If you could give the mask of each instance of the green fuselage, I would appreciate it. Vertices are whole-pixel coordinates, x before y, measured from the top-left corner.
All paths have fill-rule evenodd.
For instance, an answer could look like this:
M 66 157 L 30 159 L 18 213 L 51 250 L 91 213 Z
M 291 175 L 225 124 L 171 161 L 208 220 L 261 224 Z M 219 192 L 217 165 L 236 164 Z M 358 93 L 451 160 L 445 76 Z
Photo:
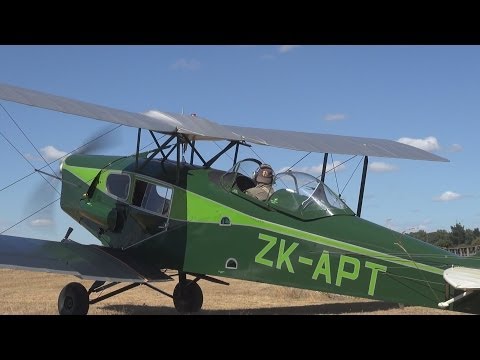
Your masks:
M 277 208 L 268 202 L 261 202 L 247 196 L 237 189 L 226 188 L 222 183 L 223 171 L 202 168 L 181 163 L 178 184 L 176 162 L 152 160 L 140 171 L 135 171 L 135 157 L 124 158 L 109 156 L 69 156 L 64 163 L 62 173 L 63 181 L 61 205 L 64 210 L 101 241 L 106 246 L 124 249 L 141 257 L 148 264 L 162 269 L 167 268 L 186 272 L 241 279 L 436 308 L 439 303 L 457 294 L 443 280 L 443 270 L 454 265 L 477 267 L 475 259 L 461 258 L 434 246 L 346 213 L 302 219 Z M 162 213 L 146 210 L 146 202 L 139 203 L 139 182 L 150 183 L 167 192 L 169 210 Z M 127 174 L 129 181 L 123 199 L 113 195 L 107 185 L 111 174 Z M 455 310 L 473 312 L 480 311 L 475 306 L 479 299 L 475 294 L 465 301 L 455 304 Z M 140 167 L 147 161 L 142 157 L 139 161 Z

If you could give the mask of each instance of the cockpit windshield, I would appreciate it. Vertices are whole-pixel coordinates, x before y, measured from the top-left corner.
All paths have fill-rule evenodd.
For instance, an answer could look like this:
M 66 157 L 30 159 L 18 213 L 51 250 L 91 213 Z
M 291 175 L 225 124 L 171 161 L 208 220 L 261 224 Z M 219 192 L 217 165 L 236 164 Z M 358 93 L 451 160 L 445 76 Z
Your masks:
M 266 206 L 271 208 L 305 220 L 310 220 L 318 218 L 339 215 L 354 215 L 354 212 L 329 188 L 322 182 L 314 176 L 305 173 L 288 170 L 275 175 L 273 182 L 273 194 L 264 202 Z M 238 162 L 227 172 L 223 176 L 221 182 L 223 187 L 228 191 L 238 194 L 244 194 L 248 189 L 257 185 L 252 176 L 255 171 L 261 163 L 259 160 L 249 158 Z
M 274 180 L 274 192 L 269 200 L 269 204 L 278 209 L 286 211 L 298 217 L 305 219 L 311 219 L 321 217 L 337 215 L 354 215 L 353 211 L 327 186 L 314 176 L 305 173 L 293 171 L 288 171 L 277 174 Z
M 241 192 L 245 192 L 248 189 L 257 186 L 253 178 L 254 171 L 261 165 L 261 162 L 253 158 L 249 158 L 238 162 L 223 176 L 221 183 L 228 191 L 235 191 L 237 187 Z

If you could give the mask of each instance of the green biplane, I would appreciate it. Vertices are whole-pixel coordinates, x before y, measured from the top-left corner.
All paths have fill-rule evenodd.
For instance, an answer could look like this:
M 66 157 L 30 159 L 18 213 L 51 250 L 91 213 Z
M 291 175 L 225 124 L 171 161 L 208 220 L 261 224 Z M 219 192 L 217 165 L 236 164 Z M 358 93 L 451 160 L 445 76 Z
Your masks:
M 480 263 L 477 257 L 463 258 L 424 242 L 367 221 L 360 217 L 369 156 L 436 161 L 448 160 L 416 148 L 389 140 L 240 127 L 221 125 L 203 118 L 163 112 L 147 115 L 128 112 L 7 85 L 0 85 L 0 99 L 138 128 L 137 152 L 131 156 L 70 155 L 61 162 L 61 208 L 95 236 L 103 245 L 82 245 L 70 239 L 71 227 L 62 241 L 47 241 L 30 238 L 0 235 L 0 266 L 69 274 L 94 281 L 89 290 L 76 281 L 66 285 L 58 297 L 59 314 L 87 314 L 90 305 L 140 285 L 145 285 L 173 299 L 174 307 L 181 312 L 197 312 L 202 308 L 203 296 L 199 280 L 229 285 L 216 277 L 232 278 L 349 295 L 392 302 L 476 313 L 480 312 Z M 275 174 L 273 194 L 264 202 L 244 194 L 255 185 L 250 172 L 262 163 L 257 159 L 237 159 L 240 146 L 262 145 L 325 154 L 321 178 L 290 170 Z M 365 157 L 357 211 L 352 211 L 324 182 L 329 153 L 359 155 Z M 200 140 L 226 140 L 229 144 L 211 159 L 204 159 L 199 150 Z M 231 169 L 224 171 L 213 168 L 214 163 L 228 151 L 235 153 Z M 156 145 L 155 151 L 140 152 L 142 130 L 149 132 Z M 179 280 L 172 294 L 167 293 L 158 285 L 175 277 Z M 157 134 L 167 135 L 168 139 L 161 143 Z M 101 296 L 91 299 L 91 294 L 103 292 Z M 186 151 L 191 157 L 185 162 Z

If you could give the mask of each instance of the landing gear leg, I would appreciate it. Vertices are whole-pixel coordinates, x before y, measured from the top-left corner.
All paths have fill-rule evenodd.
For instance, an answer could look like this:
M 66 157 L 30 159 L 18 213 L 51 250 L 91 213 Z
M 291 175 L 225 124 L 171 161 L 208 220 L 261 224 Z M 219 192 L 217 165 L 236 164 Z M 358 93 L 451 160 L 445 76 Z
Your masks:
M 173 294 L 173 299 L 174 305 L 177 311 L 181 313 L 189 313 L 198 312 L 201 308 L 203 304 L 203 295 L 202 291 L 200 287 L 197 283 L 198 280 L 190 280 L 186 278 L 186 274 L 180 272 L 179 277 L 179 283 L 175 286 Z
M 87 315 L 89 308 L 89 296 L 87 291 L 85 287 L 81 284 L 77 282 L 73 282 L 66 285 L 62 290 L 59 295 L 58 302 L 58 310 L 60 315 Z

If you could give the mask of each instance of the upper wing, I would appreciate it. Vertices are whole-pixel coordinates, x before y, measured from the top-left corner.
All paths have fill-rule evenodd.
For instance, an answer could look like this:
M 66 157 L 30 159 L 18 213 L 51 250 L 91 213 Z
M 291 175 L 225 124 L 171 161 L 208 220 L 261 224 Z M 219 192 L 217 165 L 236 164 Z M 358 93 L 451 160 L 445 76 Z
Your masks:
M 164 132 L 171 132 L 175 131 L 178 124 L 174 119 L 160 121 L 148 116 L 89 103 L 49 94 L 22 88 L 4 84 L 0 84 L 0 98 L 6 100 L 32 106 L 75 115 L 141 128 Z
M 215 140 L 246 141 L 258 144 L 303 151 L 398 158 L 437 161 L 448 161 L 448 160 L 417 148 L 390 140 L 310 133 L 269 129 L 262 129 L 233 126 L 224 126 L 204 118 L 188 116 L 165 112 L 151 111 L 147 115 L 120 110 L 84 102 L 0 83 L 0 99 L 11 101 L 23 104 L 86 117 L 169 134 L 181 133 L 193 140 Z
M 449 161 L 449 160 L 412 146 L 407 145 L 394 141 L 383 139 L 343 136 L 329 134 L 307 133 L 290 131 L 242 127 L 234 126 L 225 126 L 230 130 L 245 138 L 245 140 L 250 142 L 264 145 L 303 151 L 340 154 L 372 156 L 383 157 L 419 160 L 442 161 Z
M 198 117 L 187 116 L 159 111 L 151 112 L 151 116 L 116 109 L 36 91 L 5 84 L 0 84 L 0 99 L 51 110 L 90 118 L 124 125 L 132 127 L 146 129 L 168 134 L 179 133 L 188 135 L 193 139 L 197 138 L 208 139 L 223 139 L 237 141 L 242 139 L 224 127 L 212 121 Z
M 74 275 L 84 279 L 118 282 L 140 282 L 166 280 L 171 278 L 159 270 L 145 264 L 123 251 L 92 245 L 84 245 L 72 242 L 55 242 L 29 238 L 0 235 L 0 267 L 24 269 Z

